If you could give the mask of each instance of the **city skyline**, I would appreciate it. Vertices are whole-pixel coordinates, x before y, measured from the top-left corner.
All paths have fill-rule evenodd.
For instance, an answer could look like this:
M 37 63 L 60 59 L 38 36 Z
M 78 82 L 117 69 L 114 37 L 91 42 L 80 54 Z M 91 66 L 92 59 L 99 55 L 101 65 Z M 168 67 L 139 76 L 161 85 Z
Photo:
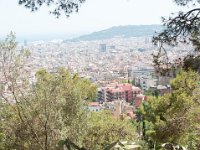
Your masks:
M 49 13 L 50 8 L 46 7 L 42 7 L 39 11 L 35 12 L 31 12 L 22 6 L 18 6 L 18 0 L 14 2 L 10 0 L 5 1 L 0 1 L 0 6 L 2 13 L 0 15 L 1 20 L 0 37 L 1 38 L 5 37 L 11 31 L 15 32 L 17 36 L 20 40 L 26 39 L 41 40 L 46 38 L 47 40 L 60 38 L 65 39 L 72 37 L 76 37 L 80 35 L 86 34 L 112 27 L 112 26 L 127 25 L 134 25 L 161 24 L 161 15 L 166 17 L 170 15 L 170 13 L 179 11 L 184 9 L 175 5 L 172 0 L 167 0 L 163 1 L 155 0 L 148 1 L 142 0 L 108 0 L 110 1 L 102 0 L 87 0 L 80 8 L 79 12 L 71 14 L 70 18 L 67 18 L 63 15 L 58 19 L 54 16 Z

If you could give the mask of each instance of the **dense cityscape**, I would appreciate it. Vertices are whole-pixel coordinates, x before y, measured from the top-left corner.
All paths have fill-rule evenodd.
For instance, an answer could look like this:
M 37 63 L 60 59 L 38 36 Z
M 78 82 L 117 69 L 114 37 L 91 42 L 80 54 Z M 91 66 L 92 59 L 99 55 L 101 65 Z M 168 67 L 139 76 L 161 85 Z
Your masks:
M 96 103 L 92 102 L 88 107 L 92 110 L 99 111 L 102 109 L 108 109 L 114 111 L 120 102 L 120 101 L 124 101 L 123 106 L 128 108 L 121 110 L 117 110 L 118 116 L 125 114 L 131 114 L 132 119 L 135 115 L 136 109 L 141 106 L 142 102 L 148 98 L 145 94 L 146 91 L 158 91 L 160 96 L 170 92 L 170 78 L 158 76 L 155 71 L 153 64 L 153 58 L 152 54 L 157 53 L 160 45 L 153 45 L 152 41 L 152 37 L 135 37 L 129 38 L 118 37 L 104 40 L 83 41 L 71 42 L 69 41 L 55 40 L 48 42 L 39 41 L 35 42 L 30 42 L 24 41 L 18 48 L 27 49 L 32 53 L 26 65 L 26 70 L 29 70 L 30 74 L 30 78 L 29 79 L 32 84 L 36 84 L 36 78 L 35 74 L 40 68 L 44 68 L 54 73 L 59 67 L 63 67 L 69 69 L 73 74 L 77 74 L 81 77 L 89 79 L 93 84 L 97 85 L 98 89 L 97 97 L 92 101 L 96 101 Z M 181 44 L 174 47 L 167 47 L 169 57 L 171 62 L 179 58 L 182 58 L 190 53 L 193 48 L 191 44 Z M 127 97 L 122 95 L 127 92 Z M 116 116 L 115 112 L 112 113 Z
M 17 0 L 15 1 L 0 1 L 1 18 L 0 37 L 0 150 L 200 150 L 200 44 L 200 0 L 170 0 L 166 1 L 154 0 L 148 1 L 108 0 Z
M 34 73 L 40 68 L 45 68 L 52 71 L 58 67 L 65 67 L 74 73 L 78 73 L 80 76 L 85 77 L 89 79 L 96 84 L 101 85 L 115 81 L 118 82 L 125 80 L 128 81 L 128 79 L 133 80 L 134 77 L 142 77 L 141 74 L 148 78 L 153 75 L 154 71 L 152 54 L 158 52 L 158 46 L 152 44 L 152 40 L 151 37 L 146 37 L 121 38 L 119 37 L 106 40 L 96 41 L 91 41 L 69 42 L 66 43 L 53 41 L 54 42 L 34 42 L 27 44 L 26 40 L 19 48 L 23 47 L 27 49 L 31 52 L 31 57 L 28 63 L 27 67 L 29 67 L 32 72 L 34 79 Z M 181 58 L 189 54 L 192 49 L 192 46 L 185 44 L 181 44 L 177 47 L 172 47 L 168 48 L 168 56 L 172 61 L 180 57 Z M 146 86 L 149 88 L 150 84 Z M 151 86 L 154 86 L 153 82 Z

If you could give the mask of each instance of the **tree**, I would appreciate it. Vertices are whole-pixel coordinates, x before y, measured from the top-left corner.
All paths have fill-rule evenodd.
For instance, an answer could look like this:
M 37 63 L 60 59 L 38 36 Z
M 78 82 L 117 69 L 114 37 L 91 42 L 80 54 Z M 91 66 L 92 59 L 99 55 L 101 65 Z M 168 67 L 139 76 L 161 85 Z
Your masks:
M 21 114 L 19 110 L 19 98 L 19 97 L 23 97 L 24 95 L 22 91 L 26 91 L 29 87 L 29 84 L 27 84 L 26 76 L 27 78 L 28 74 L 26 73 L 26 69 L 23 68 L 23 64 L 26 63 L 27 59 L 29 58 L 30 52 L 26 50 L 22 49 L 15 49 L 17 48 L 17 44 L 15 41 L 15 37 L 14 33 L 11 32 L 7 37 L 5 40 L 0 42 L 0 112 L 4 112 L 0 114 L 0 121 L 1 119 L 0 126 L 0 132 L 1 136 L 0 141 L 0 149 L 13 149 L 9 146 L 13 143 L 11 142 L 5 142 L 5 140 L 13 137 L 13 133 L 7 134 L 7 130 L 4 130 L 4 125 L 5 118 L 11 118 L 14 120 L 16 120 L 15 116 L 12 115 L 11 110 L 12 104 L 16 104 L 15 111 L 20 117 Z M 10 126 L 15 126 L 11 121 Z M 10 127 L 6 129 L 10 130 Z
M 70 138 L 73 142 L 77 142 L 81 136 L 85 131 L 86 124 L 85 121 L 87 117 L 86 102 L 95 98 L 96 94 L 96 86 L 89 81 L 76 75 L 71 75 L 70 72 L 63 68 L 58 69 L 56 73 L 50 73 L 46 70 L 42 69 L 36 73 L 36 78 L 37 82 L 34 84 L 30 83 L 28 79 L 29 75 L 23 65 L 27 61 L 29 53 L 24 50 L 20 50 L 16 49 L 15 35 L 11 33 L 6 40 L 0 43 L 0 69 L 0 83 L 1 87 L 0 92 L 0 149 L 24 149 L 22 150 L 31 149 L 43 149 L 41 150 L 57 149 L 57 144 L 61 139 Z
M 96 85 L 92 84 L 89 80 L 80 77 L 76 74 L 72 75 L 69 71 L 63 68 L 59 68 L 53 73 L 41 68 L 36 74 L 36 82 L 30 83 L 28 79 L 29 75 L 24 66 L 25 62 L 28 61 L 29 53 L 24 50 L 18 50 L 16 47 L 15 37 L 12 33 L 6 40 L 0 43 L 1 53 L 0 62 L 1 68 L 0 77 L 1 81 L 0 100 L 0 149 L 5 150 L 9 150 L 20 149 L 24 150 L 33 149 L 50 150 L 63 149 L 59 147 L 60 141 L 64 141 L 73 146 L 74 148 L 83 149 L 82 147 L 89 149 L 100 149 L 117 140 L 124 139 L 135 139 L 135 131 L 130 121 L 113 119 L 110 113 L 106 113 L 102 112 L 98 113 L 90 113 L 87 109 L 87 102 L 95 99 L 96 93 Z
M 84 79 L 80 78 L 77 75 L 73 76 L 66 70 L 62 68 L 57 71 L 58 72 L 53 74 L 49 73 L 45 70 L 38 71 L 36 75 L 37 81 L 33 89 L 28 93 L 24 93 L 26 99 L 19 97 L 19 103 L 11 106 L 5 106 L 1 113 L 4 120 L 2 127 L 4 131 L 7 131 L 6 136 L 14 133 L 13 142 L 13 148 L 22 149 L 41 149 L 45 150 L 56 149 L 57 145 L 60 140 L 64 138 L 68 138 L 77 143 L 85 130 L 86 124 L 87 112 L 84 108 L 86 102 L 84 101 L 90 97 L 90 92 L 95 90 L 95 87 L 91 83 Z M 10 111 L 9 113 L 10 117 L 3 115 L 8 107 Z M 4 142 L 8 142 L 7 140 Z
M 180 12 L 174 17 L 169 17 L 168 19 L 164 18 L 163 19 L 164 26 L 167 28 L 162 32 L 157 35 L 159 36 L 154 37 L 153 41 L 156 42 L 161 42 L 161 44 L 165 43 L 173 45 L 176 45 L 178 41 L 183 42 L 185 42 L 191 37 L 198 35 L 199 31 L 200 21 L 199 22 L 200 16 L 200 8 L 196 8 L 184 13 L 185 12 Z M 174 0 L 177 5 L 185 6 L 190 4 L 191 2 L 195 6 L 198 4 L 200 4 L 200 1 L 196 0 Z
M 83 139 L 83 147 L 87 148 L 87 150 L 102 149 L 102 150 L 107 146 L 112 143 L 116 141 L 122 140 L 137 141 L 135 129 L 133 125 L 130 121 L 131 120 L 122 120 L 114 119 L 110 112 L 103 111 L 101 112 L 97 112 L 91 113 L 88 119 L 87 133 Z
M 27 62 L 30 55 L 30 53 L 28 50 L 24 49 L 17 49 L 17 43 L 15 40 L 15 35 L 12 31 L 7 37 L 5 40 L 0 42 L 0 77 L 1 79 L 0 84 L 1 82 L 0 91 L 0 98 L 7 102 L 9 101 L 13 101 L 17 102 L 17 98 L 16 100 L 17 95 L 21 94 L 22 86 L 24 90 L 28 88 L 26 83 L 27 83 L 26 77 L 28 76 L 27 70 L 25 68 L 24 70 L 24 65 Z M 10 99 L 7 98 L 8 95 L 12 95 L 14 96 Z M 21 84 L 19 80 L 19 78 L 21 80 Z
M 179 43 L 187 43 L 185 44 L 192 42 L 195 47 L 196 47 L 194 53 L 199 52 L 200 46 L 199 42 L 200 38 L 199 36 L 200 30 L 200 8 L 196 6 L 198 6 L 199 3 L 200 5 L 200 1 L 198 0 L 174 0 L 177 5 L 183 6 L 187 6 L 191 4 L 196 7 L 186 12 L 184 12 L 180 11 L 177 15 L 173 14 L 168 18 L 162 18 L 165 29 L 160 33 L 157 36 L 153 37 L 153 41 L 154 45 L 159 43 L 160 47 L 159 51 L 157 54 L 153 55 L 154 57 L 154 63 L 155 65 L 158 69 L 161 74 L 165 75 L 169 75 L 169 73 L 168 73 L 171 69 L 172 68 L 177 67 L 176 62 L 169 62 L 169 60 L 166 49 L 165 48 L 165 44 L 167 44 L 173 46 L 177 45 Z M 196 53 L 192 57 L 195 59 L 190 59 L 190 61 L 195 61 L 196 63 Z M 191 68 L 195 68 L 192 65 Z M 185 64 L 184 59 L 183 61 Z
M 198 72 L 199 74 L 200 72 L 200 56 L 189 55 L 185 57 L 183 61 L 183 69 L 187 71 L 191 70 L 190 69 Z
M 23 5 L 24 6 L 32 11 L 37 11 L 41 6 L 45 5 L 50 6 L 54 6 L 54 9 L 51 11 L 49 12 L 51 13 L 57 17 L 58 19 L 63 12 L 67 17 L 69 17 L 71 13 L 76 12 L 78 12 L 80 5 L 86 1 L 84 0 L 36 0 L 38 1 L 34 0 L 19 0 L 19 5 Z
M 96 149 L 109 150 L 114 148 L 117 144 L 118 143 L 120 143 L 123 148 L 126 149 L 126 146 L 130 148 L 129 146 L 140 148 L 140 145 L 136 145 L 137 138 L 136 134 L 135 129 L 131 121 L 132 120 L 121 120 L 113 118 L 113 117 L 110 111 L 102 111 L 98 112 L 92 112 L 88 113 L 86 133 L 82 137 L 81 144 L 78 145 L 74 143 L 69 139 L 62 140 L 59 142 L 60 146 L 64 145 L 69 149 L 73 148 L 77 150 L 92 150 Z M 125 142 L 127 143 L 123 144 L 119 141 L 127 141 Z
M 155 143 L 160 144 L 167 142 L 171 143 L 184 145 L 188 147 L 188 149 L 197 149 L 199 145 L 199 142 L 198 138 L 199 134 L 199 129 L 198 127 L 200 123 L 198 119 L 200 109 L 198 93 L 199 88 L 199 82 L 200 78 L 198 74 L 194 72 L 191 71 L 187 72 L 181 72 L 175 79 L 171 81 L 172 93 L 157 98 L 155 97 L 150 98 L 141 108 L 142 117 L 146 122 L 145 131 L 146 129 L 146 140 L 150 143 Z

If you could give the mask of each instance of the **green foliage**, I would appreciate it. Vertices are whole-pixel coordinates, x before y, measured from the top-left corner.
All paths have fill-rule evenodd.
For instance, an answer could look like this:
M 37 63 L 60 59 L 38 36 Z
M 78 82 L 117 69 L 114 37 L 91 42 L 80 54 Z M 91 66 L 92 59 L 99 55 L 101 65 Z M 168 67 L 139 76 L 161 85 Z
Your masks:
M 185 6 L 189 4 L 190 3 L 194 4 L 192 5 L 200 3 L 200 1 L 198 0 L 173 0 L 175 1 L 177 5 Z
M 199 72 L 199 68 L 198 66 L 199 62 L 200 36 L 200 10 L 199 6 L 200 2 L 199 0 L 174 0 L 177 5 L 184 6 L 192 6 L 192 9 L 186 12 L 180 11 L 177 13 L 172 13 L 171 17 L 165 18 L 163 17 L 162 19 L 165 29 L 153 38 L 153 43 L 155 44 L 159 44 L 160 46 L 158 53 L 153 55 L 154 62 L 153 60 L 153 62 L 159 74 L 166 76 L 170 76 L 170 72 L 172 72 L 180 67 L 182 67 L 187 70 L 192 69 Z M 179 61 L 171 62 L 169 58 L 166 50 L 165 47 L 166 44 L 171 46 L 175 46 L 179 44 L 179 43 L 183 44 L 187 44 L 192 43 L 194 47 L 194 54 L 186 56 L 183 60 L 179 57 Z
M 18 100 L 16 98 L 19 93 L 21 93 L 21 86 L 24 89 L 28 88 L 27 80 L 28 76 L 27 72 L 24 68 L 24 63 L 25 65 L 30 55 L 30 53 L 28 50 L 24 49 L 17 50 L 17 44 L 15 40 L 15 35 L 12 31 L 7 37 L 6 39 L 0 42 L 0 75 L 2 79 L 1 81 L 0 88 L 0 99 L 4 100 L 5 101 L 14 101 Z M 3 91 L 6 89 L 11 93 L 12 93 L 13 97 L 7 98 L 8 94 Z M 18 84 L 20 82 L 22 83 L 20 87 Z M 18 80 L 20 79 L 21 81 Z
M 119 83 L 129 83 L 129 80 L 125 79 L 120 79 Z
M 145 135 L 145 139 L 151 144 L 155 143 L 159 144 L 167 142 L 178 144 L 185 145 L 190 149 L 195 149 L 199 141 L 197 140 L 199 131 L 198 126 L 199 126 L 199 122 L 198 118 L 200 109 L 199 101 L 199 97 L 197 95 L 198 91 L 200 87 L 198 83 L 200 79 L 199 75 L 194 72 L 191 71 L 187 72 L 181 72 L 175 79 L 171 81 L 172 93 L 165 95 L 161 97 L 150 97 L 146 103 L 139 109 L 143 119 L 146 121 L 145 127 L 144 127 L 146 131 Z
M 51 149 L 56 149 L 58 141 L 67 137 L 74 141 L 78 141 L 80 133 L 85 132 L 83 125 L 87 116 L 87 112 L 84 108 L 86 104 L 86 100 L 91 100 L 95 99 L 96 93 L 96 86 L 86 79 L 81 78 L 77 75 L 71 75 L 68 71 L 63 68 L 58 69 L 56 73 L 50 73 L 43 69 L 39 70 L 36 75 L 37 81 L 35 85 L 31 85 L 28 80 L 29 73 L 24 69 L 24 65 L 29 57 L 30 56 L 30 52 L 26 50 L 16 50 L 17 43 L 15 41 L 15 36 L 12 32 L 4 41 L 0 42 L 0 75 L 4 81 L 0 83 L 1 87 L 0 92 L 0 120 L 1 118 L 0 127 L 0 149 L 24 149 L 22 150 L 31 149 L 40 149 L 44 150 Z
M 16 44 L 14 34 L 11 34 L 6 40 L 0 43 L 1 53 L 0 62 L 2 67 L 0 71 L 1 75 L 5 78 L 5 83 L 1 83 L 0 100 L 0 149 L 5 150 L 13 150 L 17 149 L 22 150 L 36 149 L 47 150 L 63 149 L 59 147 L 59 141 L 66 144 L 66 138 L 68 144 L 75 145 L 72 147 L 85 147 L 88 149 L 100 149 L 116 140 L 123 139 L 133 139 L 135 136 L 135 131 L 131 123 L 126 120 L 117 120 L 112 118 L 110 114 L 104 112 L 92 114 L 86 109 L 88 101 L 94 100 L 96 97 L 96 86 L 89 81 L 83 78 L 80 78 L 77 74 L 73 75 L 67 70 L 63 68 L 59 68 L 56 72 L 51 73 L 44 69 L 39 70 L 36 74 L 36 83 L 32 85 L 27 81 L 28 74 L 26 74 L 23 67 L 30 53 L 27 51 L 16 51 Z M 5 87 L 9 88 L 5 93 Z
M 24 6 L 32 11 L 36 11 L 41 8 L 40 7 L 44 5 L 49 6 L 55 6 L 55 7 L 51 13 L 57 17 L 58 19 L 63 12 L 67 17 L 69 17 L 71 13 L 76 12 L 78 12 L 80 5 L 81 4 L 86 1 L 84 0 L 75 0 L 77 1 L 71 0 L 61 0 L 63 1 L 57 0 L 36 0 L 38 1 L 32 0 L 18 0 L 19 5 L 23 5 Z
M 130 141 L 135 140 L 137 139 L 135 129 L 133 125 L 130 120 L 120 120 L 113 118 L 113 117 L 110 111 L 102 111 L 100 112 L 94 112 L 88 113 L 87 123 L 85 125 L 87 126 L 85 134 L 79 135 L 82 137 L 79 145 L 75 144 L 71 140 L 67 139 L 66 140 L 62 140 L 59 142 L 60 146 L 66 145 L 65 146 L 69 148 L 67 149 L 74 148 L 78 150 L 87 150 L 102 149 L 108 150 L 114 146 L 116 145 L 112 143 L 114 142 L 112 141 L 117 141 L 113 143 L 118 143 L 121 140 Z M 129 141 L 128 144 L 131 145 Z
M 61 147 L 66 147 L 67 149 L 68 150 L 76 149 L 77 150 L 87 150 L 85 148 L 81 147 L 81 148 L 70 140 L 68 139 L 64 140 L 59 141 L 59 144 L 57 144 Z
M 193 3 L 193 8 L 194 6 L 197 8 L 194 8 L 186 12 L 181 11 L 177 14 L 173 16 L 171 16 L 168 18 L 162 18 L 163 23 L 166 28 L 159 34 L 153 38 L 153 42 L 158 43 L 156 42 L 160 42 L 161 46 L 164 43 L 171 45 L 175 45 L 179 42 L 187 43 L 190 38 L 195 38 L 196 35 L 200 36 L 199 35 L 199 31 L 200 21 L 199 23 L 200 16 L 199 11 L 200 13 L 200 7 L 199 9 L 198 5 L 200 2 L 200 1 L 196 0 L 175 0 L 176 4 L 179 5 L 185 6 L 191 4 L 189 3 Z
M 120 120 L 113 118 L 113 117 L 110 112 L 106 112 L 102 111 L 103 112 L 97 112 L 91 113 L 91 114 L 88 119 L 87 133 L 83 139 L 83 147 L 87 148 L 89 150 L 100 149 L 98 150 L 103 149 L 108 145 L 115 141 L 124 140 L 135 140 L 136 138 L 135 130 L 133 124 L 128 120 Z
M 149 96 L 154 96 L 158 97 L 159 95 L 159 91 L 157 90 L 145 90 L 144 93 L 144 95 Z
M 186 71 L 190 70 L 190 69 L 199 73 L 200 73 L 200 56 L 189 55 L 185 57 L 183 61 L 184 62 L 183 67 Z
M 59 140 L 63 138 L 69 138 L 73 141 L 79 141 L 79 135 L 84 134 L 81 132 L 85 132 L 85 118 L 87 117 L 87 113 L 84 107 L 86 105 L 85 100 L 90 98 L 94 96 L 91 92 L 96 90 L 95 86 L 88 81 L 84 79 L 80 78 L 76 75 L 72 75 L 65 69 L 61 68 L 55 73 L 50 73 L 43 69 L 38 71 L 36 75 L 37 80 L 36 84 L 30 93 L 25 93 L 25 97 L 19 97 L 19 102 L 10 106 L 4 106 L 1 114 L 5 114 L 5 110 L 8 110 L 8 107 L 10 108 L 9 115 L 10 117 L 4 115 L 3 130 L 9 132 L 5 132 L 6 136 L 13 134 L 15 135 L 10 140 L 14 142 L 13 145 L 9 144 L 14 148 L 21 149 L 56 149 L 56 144 L 57 146 Z M 10 142 L 6 140 L 5 142 Z

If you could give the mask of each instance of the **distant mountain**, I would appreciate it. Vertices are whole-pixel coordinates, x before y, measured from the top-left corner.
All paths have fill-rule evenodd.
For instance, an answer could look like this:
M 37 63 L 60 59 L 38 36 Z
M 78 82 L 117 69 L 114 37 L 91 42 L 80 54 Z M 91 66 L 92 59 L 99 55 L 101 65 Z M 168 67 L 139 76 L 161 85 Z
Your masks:
M 69 41 L 83 41 L 98 40 L 109 39 L 115 37 L 121 37 L 125 38 L 134 37 L 144 37 L 151 36 L 155 35 L 155 32 L 158 32 L 162 30 L 163 28 L 163 26 L 159 25 L 129 25 L 125 26 L 117 26 L 111 27 L 111 28 L 96 32 L 86 35 L 81 36 L 77 38 L 75 38 Z

